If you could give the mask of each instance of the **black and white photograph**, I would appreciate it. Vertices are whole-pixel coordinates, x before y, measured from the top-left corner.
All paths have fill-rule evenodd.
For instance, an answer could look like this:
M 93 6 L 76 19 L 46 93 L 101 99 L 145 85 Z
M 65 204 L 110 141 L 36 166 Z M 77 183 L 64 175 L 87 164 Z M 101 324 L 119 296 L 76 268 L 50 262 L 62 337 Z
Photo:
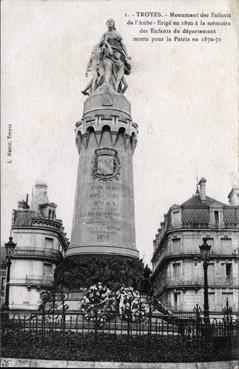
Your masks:
M 2 171 L 1 192 L 1 367 L 167 369 L 238 369 L 239 351 L 239 260 L 238 105 L 238 39 L 239 1 L 233 0 L 1 0 L 1 121 L 1 167 Z

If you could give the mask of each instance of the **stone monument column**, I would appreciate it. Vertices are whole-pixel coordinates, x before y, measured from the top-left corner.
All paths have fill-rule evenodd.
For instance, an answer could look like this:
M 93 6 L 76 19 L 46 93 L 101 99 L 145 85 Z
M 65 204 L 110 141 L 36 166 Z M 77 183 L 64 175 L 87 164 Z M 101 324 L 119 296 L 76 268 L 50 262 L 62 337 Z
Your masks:
M 121 255 L 131 257 L 138 258 L 138 252 L 135 245 L 135 225 L 132 157 L 137 141 L 137 124 L 132 122 L 130 111 L 130 103 L 123 95 L 106 93 L 100 93 L 89 97 L 84 103 L 84 112 L 82 120 L 76 124 L 76 142 L 79 153 L 79 161 L 71 241 L 67 256 L 93 254 Z
M 121 36 L 117 31 L 113 19 L 106 21 L 107 29 L 96 46 L 93 48 L 87 68 L 86 77 L 90 71 L 92 76 L 82 93 L 87 96 L 84 104 L 82 120 L 76 123 L 76 143 L 79 154 L 79 161 L 72 228 L 71 243 L 65 258 L 55 271 L 55 283 L 65 285 L 74 290 L 100 282 L 116 289 L 123 285 L 140 289 L 144 275 L 144 267 L 138 256 L 135 241 L 134 191 L 133 182 L 133 167 L 132 160 L 137 141 L 138 125 L 132 121 L 130 104 L 124 95 L 128 85 L 125 77 L 131 73 L 131 59 L 128 55 Z

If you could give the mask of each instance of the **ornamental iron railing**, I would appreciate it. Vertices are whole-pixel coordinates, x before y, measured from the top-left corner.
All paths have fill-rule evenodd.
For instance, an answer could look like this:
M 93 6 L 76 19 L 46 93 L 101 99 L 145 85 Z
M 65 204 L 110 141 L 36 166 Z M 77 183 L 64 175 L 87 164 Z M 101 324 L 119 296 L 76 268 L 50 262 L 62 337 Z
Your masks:
M 188 317 L 177 316 L 173 314 L 162 314 L 156 313 L 157 304 L 150 296 L 148 300 L 149 306 L 148 312 L 142 320 L 135 322 L 128 318 L 123 318 L 117 313 L 109 313 L 106 319 L 100 319 L 100 311 L 96 308 L 93 315 L 89 318 L 81 311 L 75 313 L 69 312 L 67 302 L 68 294 L 62 291 L 55 293 L 45 292 L 41 294 L 42 302 L 37 312 L 30 313 L 22 312 L 2 312 L 2 357 L 20 357 L 42 359 L 78 360 L 133 361 L 151 362 L 166 361 L 202 361 L 229 360 L 239 358 L 237 349 L 239 341 L 238 337 L 239 329 L 238 319 L 233 319 L 231 309 L 227 303 L 223 313 L 223 318 L 219 320 L 211 316 L 208 322 L 204 322 L 200 308 L 196 306 L 194 310 L 194 316 Z
M 55 250 L 47 248 L 46 249 L 30 247 L 17 247 L 14 253 L 14 258 L 28 257 L 35 258 L 40 258 L 57 260 L 63 255 L 57 250 Z
M 180 277 L 170 278 L 166 280 L 164 286 L 166 287 L 183 286 L 188 287 L 193 286 L 197 286 L 201 287 L 205 284 L 204 283 L 203 277 L 198 277 L 194 276 L 196 277 Z M 208 279 L 208 283 L 209 285 L 218 286 L 220 285 L 225 286 L 236 286 L 237 284 L 237 279 L 234 277 L 226 277 L 218 276 L 220 277 L 209 276 Z
M 199 286 L 199 287 L 203 285 L 203 278 L 197 277 L 193 278 L 185 277 L 176 277 L 174 278 L 170 278 L 166 280 L 164 286 L 167 287 L 183 286 L 186 287 L 195 286 Z
M 51 227 L 63 230 L 62 221 L 58 219 L 54 219 L 54 220 L 43 217 L 37 217 L 35 212 L 30 210 L 24 211 L 15 210 L 13 220 L 13 226 L 31 226 L 35 225 Z
M 204 282 L 203 277 L 199 277 L 195 276 L 196 277 L 175 277 L 164 279 L 166 278 L 161 278 L 159 282 L 158 282 L 156 286 L 157 294 L 159 295 L 163 293 L 166 289 L 171 289 L 178 288 L 186 290 L 184 289 L 199 289 L 204 287 Z M 234 277 L 225 277 L 221 276 L 217 277 L 213 276 L 209 276 L 208 279 L 208 284 L 210 288 L 231 287 L 237 288 L 238 284 L 238 279 Z
M 43 276 L 27 275 L 25 279 L 25 284 L 30 287 L 33 286 L 45 287 L 49 287 L 53 286 L 54 282 L 54 277 L 52 276 Z
M 179 258 L 180 257 L 189 257 L 200 261 L 201 259 L 201 255 L 199 249 L 192 249 L 194 248 L 188 249 L 182 249 L 184 250 L 177 248 L 171 249 L 168 247 L 166 247 L 157 252 L 159 253 L 155 256 L 154 265 L 154 271 L 160 263 L 165 259 L 165 260 L 170 259 L 175 257 Z M 233 251 L 233 250 L 229 248 L 228 250 L 212 250 L 211 253 L 211 257 L 215 257 L 218 256 L 222 257 L 223 256 L 225 257 L 232 256 L 236 257 L 238 254 L 237 250 Z

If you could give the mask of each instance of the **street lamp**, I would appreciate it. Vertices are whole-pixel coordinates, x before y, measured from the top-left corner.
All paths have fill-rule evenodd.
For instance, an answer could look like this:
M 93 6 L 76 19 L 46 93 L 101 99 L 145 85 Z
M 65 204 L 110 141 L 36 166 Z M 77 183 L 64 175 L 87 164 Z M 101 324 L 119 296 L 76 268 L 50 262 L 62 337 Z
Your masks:
M 9 241 L 5 244 L 6 251 L 7 267 L 7 275 L 6 284 L 5 297 L 5 301 L 3 305 L 2 310 L 8 311 L 9 309 L 9 300 L 10 274 L 11 262 L 11 258 L 13 257 L 16 245 L 17 244 L 12 241 L 12 237 L 9 237 Z
M 201 254 L 201 259 L 203 260 L 204 278 L 204 322 L 208 324 L 210 322 L 209 317 L 209 311 L 208 292 L 208 278 L 207 271 L 209 262 L 210 252 L 211 246 L 207 244 L 207 238 L 203 238 L 203 244 L 199 246 Z

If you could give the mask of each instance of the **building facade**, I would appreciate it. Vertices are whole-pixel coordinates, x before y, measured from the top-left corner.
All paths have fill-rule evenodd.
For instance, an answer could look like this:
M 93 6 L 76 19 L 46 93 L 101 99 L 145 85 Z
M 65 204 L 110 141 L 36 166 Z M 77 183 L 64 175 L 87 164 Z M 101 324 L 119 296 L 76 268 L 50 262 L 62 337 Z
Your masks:
M 49 202 L 47 194 L 47 185 L 43 183 L 37 183 L 34 189 L 30 207 L 26 201 L 18 201 L 18 210 L 13 210 L 12 227 L 12 234 L 13 240 L 16 244 L 14 255 L 11 261 L 9 299 L 9 307 L 13 309 L 34 309 L 38 308 L 40 301 L 40 293 L 41 291 L 52 287 L 54 280 L 54 271 L 56 266 L 64 256 L 68 246 L 68 240 L 64 231 L 62 221 L 56 218 L 56 209 L 57 205 Z
M 238 188 L 233 188 L 229 195 L 229 206 L 206 196 L 206 181 L 203 177 L 199 183 L 200 188 L 195 195 L 181 205 L 173 205 L 164 217 L 153 244 L 154 248 L 152 261 L 153 265 L 153 272 L 152 276 L 157 295 L 163 303 L 170 306 L 176 311 L 192 311 L 197 303 L 203 311 L 203 263 L 201 259 L 199 245 L 203 243 L 203 238 L 208 238 L 208 243 L 211 247 L 208 274 L 209 310 L 213 312 L 219 312 L 225 307 L 227 299 L 234 312 L 238 312 L 238 247 L 239 219 Z

